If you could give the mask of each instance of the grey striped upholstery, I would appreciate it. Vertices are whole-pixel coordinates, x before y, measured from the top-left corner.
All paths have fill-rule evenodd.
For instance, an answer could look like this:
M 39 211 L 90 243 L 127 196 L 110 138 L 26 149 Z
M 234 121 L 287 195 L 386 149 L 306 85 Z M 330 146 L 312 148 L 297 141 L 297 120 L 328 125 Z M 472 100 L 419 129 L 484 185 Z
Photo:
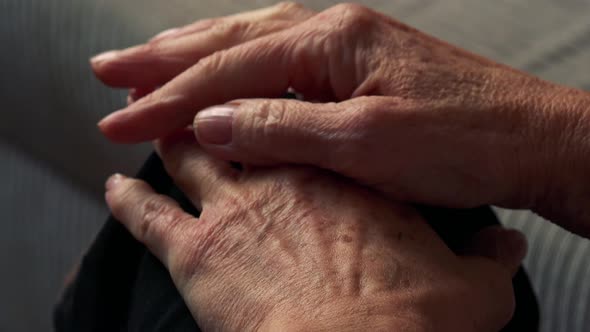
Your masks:
M 103 89 L 92 77 L 88 69 L 87 58 L 98 51 L 139 42 L 161 29 L 192 21 L 198 18 L 221 15 L 268 4 L 269 0 L 250 2 L 234 0 L 0 0 L 0 103 L 3 117 L 0 123 L 0 219 L 0 254 L 5 267 L 0 275 L 0 331 L 49 331 L 50 306 L 59 290 L 62 277 L 87 245 L 107 213 L 102 202 L 102 183 L 106 175 L 116 170 L 132 174 L 147 153 L 147 147 L 122 147 L 109 144 L 96 131 L 95 123 L 101 116 L 123 104 L 123 93 Z M 372 0 L 364 3 L 397 17 L 428 32 L 477 52 L 553 80 L 590 89 L 588 68 L 590 53 L 590 2 L 583 0 L 502 0 L 495 1 L 452 0 Z M 525 231 L 529 237 L 531 250 L 525 262 L 540 298 L 543 314 L 543 331 L 586 331 L 589 324 L 590 280 L 590 243 L 535 218 L 531 213 L 500 210 L 500 215 L 507 224 Z M 310 1 L 311 7 L 322 8 L 332 1 Z
M 537 216 L 527 211 L 512 211 L 498 208 L 497 212 L 506 225 L 521 230 L 527 235 L 529 243 L 529 253 L 525 260 L 525 265 L 537 294 L 541 307 L 543 323 L 543 331 L 588 331 L 590 320 L 590 241 L 583 239 L 541 219 Z

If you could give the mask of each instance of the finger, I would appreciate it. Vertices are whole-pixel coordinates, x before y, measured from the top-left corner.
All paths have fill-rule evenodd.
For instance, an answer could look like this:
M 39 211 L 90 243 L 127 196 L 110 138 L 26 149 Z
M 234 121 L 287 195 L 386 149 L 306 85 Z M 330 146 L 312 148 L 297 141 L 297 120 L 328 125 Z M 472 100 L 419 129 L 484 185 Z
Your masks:
M 198 32 L 205 30 L 211 27 L 218 19 L 204 19 L 187 25 L 182 27 L 172 28 L 166 30 L 159 33 L 149 40 L 149 42 L 157 42 L 163 40 L 167 40 L 181 37 Z
M 355 48 L 351 47 L 344 48 L 342 52 L 334 53 L 325 45 L 336 39 L 333 26 L 327 23 L 328 18 L 334 20 L 341 14 L 335 14 L 347 8 L 341 6 L 332 8 L 323 15 L 317 15 L 310 20 L 311 31 L 307 24 L 300 24 L 292 28 L 269 35 L 211 55 L 203 59 L 158 90 L 130 106 L 108 116 L 99 123 L 100 130 L 113 141 L 130 143 L 148 140 L 164 136 L 189 124 L 198 110 L 217 104 L 240 98 L 281 97 L 290 87 L 306 96 L 311 93 L 315 96 L 332 99 L 346 99 L 355 93 L 362 93 L 359 89 L 370 89 L 365 82 L 369 68 L 362 68 L 352 71 L 340 72 L 337 68 L 351 68 L 358 64 L 353 63 Z M 355 13 L 337 32 L 346 31 L 345 27 L 352 26 L 357 23 L 367 24 L 369 15 L 366 11 Z
M 196 137 L 205 150 L 223 159 L 240 161 L 247 164 L 251 162 L 259 164 L 282 162 L 283 163 L 311 164 L 322 167 L 329 167 L 330 161 L 337 151 L 341 151 L 342 145 L 346 142 L 337 136 L 338 132 L 344 133 L 343 129 L 351 124 L 353 109 L 348 107 L 347 103 L 336 104 L 332 103 L 324 104 L 284 99 L 251 99 L 249 100 L 238 100 L 225 105 L 208 108 L 198 113 L 193 124 Z
M 215 53 L 203 59 L 158 90 L 130 106 L 108 116 L 99 123 L 100 130 L 113 141 L 130 143 L 148 140 L 164 136 L 189 124 L 198 110 L 239 98 L 280 97 L 290 87 L 306 96 L 310 93 L 321 97 L 332 96 L 332 99 L 343 100 L 372 88 L 367 76 L 370 71 L 363 63 L 355 63 L 357 51 L 352 45 L 337 52 L 325 45 L 339 42 L 339 33 L 345 33 L 358 24 L 370 28 L 374 12 L 351 5 L 339 5 L 309 19 L 309 24 L 300 24 L 288 29 L 250 41 L 235 47 Z M 340 24 L 335 34 L 331 20 L 338 24 L 342 15 L 347 15 L 346 23 Z M 339 70 L 339 68 L 356 68 L 356 70 Z
M 157 89 L 153 87 L 148 88 L 144 87 L 145 88 L 133 88 L 129 90 L 129 93 L 127 99 L 127 104 L 130 105 L 132 104 L 143 97 L 151 93 Z
M 475 235 L 469 242 L 464 251 L 465 255 L 485 257 L 490 259 L 498 263 L 504 267 L 514 275 L 518 270 L 527 252 L 527 242 L 525 236 L 520 232 L 516 230 L 503 228 L 500 226 L 492 226 L 484 229 Z
M 190 226 L 196 219 L 183 211 L 175 201 L 165 196 L 155 193 L 149 185 L 142 181 L 125 177 L 121 175 L 114 175 L 106 182 L 106 200 L 115 218 L 123 224 L 137 240 L 143 243 L 168 267 L 169 254 L 173 249 L 184 245 L 188 239 L 188 231 Z
M 234 48 L 222 53 L 217 53 L 204 59 L 196 65 L 173 80 L 160 89 L 122 110 L 111 114 L 99 123 L 99 127 L 106 136 L 114 141 L 127 143 L 144 141 L 164 136 L 189 124 L 198 110 L 210 105 L 245 96 L 279 96 L 289 88 L 288 71 L 280 49 L 251 45 L 247 52 Z M 262 50 L 259 52 L 251 52 L 255 49 Z M 254 44 L 261 44 L 260 40 Z
M 205 150 L 218 158 L 256 165 L 286 163 L 307 164 L 329 169 L 347 176 L 353 176 L 361 181 L 364 173 L 357 168 L 359 161 L 368 162 L 384 152 L 385 143 L 381 141 L 386 139 L 374 124 L 385 122 L 381 115 L 388 113 L 403 112 L 403 108 L 396 98 L 386 97 L 360 97 L 343 102 L 322 104 L 283 99 L 260 99 L 240 100 L 221 106 L 212 107 L 199 112 L 193 124 L 198 141 Z
M 215 159 L 205 154 L 199 147 L 191 130 L 187 129 L 178 132 L 165 138 L 155 142 L 156 150 L 160 156 L 168 173 L 177 185 L 187 196 L 197 208 L 201 207 L 206 208 L 207 204 L 214 202 L 219 199 L 220 195 L 231 195 L 235 179 L 239 172 L 232 168 L 229 163 Z
M 247 12 L 232 15 L 224 18 L 229 19 L 255 21 L 261 21 L 270 19 L 289 20 L 303 20 L 314 14 L 314 12 L 297 3 L 288 1 L 286 2 L 280 2 L 273 6 Z M 153 37 L 150 41 L 158 41 L 177 38 L 207 29 L 220 20 L 219 18 L 217 19 L 207 19 L 198 21 L 182 27 L 169 29 L 160 33 Z
M 119 51 L 111 52 L 96 57 L 91 60 L 92 67 L 98 78 L 108 85 L 118 87 L 150 87 L 162 85 L 196 63 L 201 59 L 217 51 L 229 48 L 268 34 L 288 28 L 300 22 L 303 18 L 302 12 L 310 13 L 301 7 L 284 5 L 279 5 L 255 11 L 217 19 L 203 21 L 179 30 L 145 44 Z

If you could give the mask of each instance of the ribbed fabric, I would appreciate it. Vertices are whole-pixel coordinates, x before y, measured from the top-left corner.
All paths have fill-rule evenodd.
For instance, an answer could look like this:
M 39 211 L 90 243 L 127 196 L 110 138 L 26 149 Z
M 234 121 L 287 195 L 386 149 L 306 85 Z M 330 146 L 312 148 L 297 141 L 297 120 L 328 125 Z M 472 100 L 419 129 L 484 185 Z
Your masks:
M 590 241 L 570 233 L 528 211 L 514 211 L 502 209 L 497 209 L 498 216 L 503 220 L 505 225 L 521 230 L 527 235 L 529 243 L 529 253 L 525 260 L 525 265 L 538 296 L 543 320 L 543 331 L 587 331 L 590 323 L 589 311 L 590 307 Z
M 112 145 L 99 135 L 94 124 L 102 116 L 124 105 L 124 93 L 106 90 L 92 77 L 87 64 L 88 57 L 100 51 L 140 42 L 160 30 L 202 18 L 232 13 L 269 4 L 275 1 L 261 0 L 254 2 L 231 0 L 199 1 L 189 0 L 0 0 L 0 103 L 3 117 L 0 126 L 0 258 L 7 264 L 0 277 L 0 314 L 0 331 L 49 331 L 50 305 L 58 291 L 63 276 L 89 242 L 106 214 L 102 200 L 102 184 L 107 175 L 115 171 L 133 173 L 147 154 L 147 147 L 126 147 Z M 590 52 L 590 2 L 578 0 L 509 0 L 487 1 L 459 0 L 372 0 L 362 2 L 418 27 L 427 32 L 476 52 L 556 81 L 590 89 L 590 75 L 587 69 Z M 530 252 L 525 263 L 538 293 L 543 314 L 542 331 L 586 331 L 589 323 L 590 279 L 590 244 L 526 213 L 501 210 L 500 215 L 507 224 L 523 230 L 529 236 Z M 337 1 L 303 1 L 313 8 L 322 8 Z
M 86 192 L 42 166 L 39 162 L 4 144 L 0 144 L 0 154 L 2 158 L 0 169 L 2 188 L 0 192 L 0 259 L 3 265 L 0 280 L 0 331 L 49 331 L 48 321 L 50 310 L 63 284 L 65 275 L 80 257 L 82 251 L 93 237 L 95 231 L 107 216 L 107 211 Z

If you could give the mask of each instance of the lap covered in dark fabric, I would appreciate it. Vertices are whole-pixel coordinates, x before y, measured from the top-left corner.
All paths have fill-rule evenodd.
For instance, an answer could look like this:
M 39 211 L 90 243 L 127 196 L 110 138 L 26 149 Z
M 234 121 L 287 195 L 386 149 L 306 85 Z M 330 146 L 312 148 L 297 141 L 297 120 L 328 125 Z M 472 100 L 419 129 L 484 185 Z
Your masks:
M 57 332 L 86 332 L 119 331 L 142 332 L 199 331 L 198 327 L 172 281 L 167 270 L 143 245 L 135 240 L 122 225 L 110 217 L 83 259 L 77 278 L 66 290 L 54 313 L 54 323 Z M 490 207 L 462 210 L 457 210 L 426 207 L 418 207 L 421 213 L 452 250 L 459 250 L 466 239 L 484 227 L 499 223 Z M 515 315 L 503 331 L 537 331 L 539 319 L 538 306 L 527 275 L 521 267 L 513 280 L 516 302 Z M 165 171 L 161 162 L 156 155 L 152 155 L 137 176 L 149 183 L 157 192 L 168 195 L 178 201 L 186 211 L 198 217 L 198 212 L 175 186 Z

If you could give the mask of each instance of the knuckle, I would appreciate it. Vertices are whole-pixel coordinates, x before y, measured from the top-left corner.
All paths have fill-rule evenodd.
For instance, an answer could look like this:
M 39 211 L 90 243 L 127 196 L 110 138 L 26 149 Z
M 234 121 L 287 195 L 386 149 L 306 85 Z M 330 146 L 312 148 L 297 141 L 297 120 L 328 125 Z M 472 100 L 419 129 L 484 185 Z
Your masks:
M 354 14 L 370 12 L 371 10 L 365 6 L 362 5 L 357 3 L 349 2 L 344 2 L 331 7 L 332 10 L 348 14 Z
M 283 1 L 278 3 L 274 6 L 278 13 L 288 13 L 297 12 L 305 9 L 304 5 L 300 3 L 293 1 Z
M 342 109 L 343 114 L 338 115 L 339 119 L 332 124 L 335 128 L 331 130 L 336 134 L 330 135 L 329 140 L 332 148 L 328 150 L 324 159 L 328 168 L 336 167 L 346 169 L 355 167 L 355 160 L 370 160 L 375 158 L 376 149 L 379 143 L 383 141 L 388 135 L 385 123 L 391 123 L 390 115 L 387 106 L 374 100 L 370 97 L 360 97 Z M 355 156 L 355 158 L 348 158 L 345 156 Z
M 157 58 L 164 55 L 165 51 L 167 50 L 162 43 L 154 42 L 148 42 L 148 43 L 138 46 L 132 54 L 139 59 L 148 58 Z
M 195 66 L 191 67 L 187 70 L 189 73 L 188 75 L 196 77 L 203 76 L 210 76 L 214 75 L 220 71 L 223 67 L 225 61 L 227 50 L 220 50 L 200 60 Z
M 321 28 L 317 29 L 323 46 L 329 54 L 335 53 L 337 54 L 343 51 L 350 52 L 357 47 L 350 48 L 351 45 L 359 46 L 359 40 L 374 39 L 367 36 L 374 35 L 379 25 L 379 16 L 369 8 L 356 4 L 344 3 L 332 7 L 314 17 L 316 24 Z M 353 56 L 353 52 L 348 55 Z
M 215 25 L 211 32 L 216 35 L 216 39 L 224 39 L 230 41 L 242 40 L 243 36 L 247 35 L 252 25 L 249 21 L 241 20 L 226 20 L 221 23 L 216 25 Z
M 263 126 L 266 136 L 272 136 L 280 130 L 280 128 L 284 123 L 286 113 L 284 107 L 284 103 L 273 103 L 267 102 L 260 105 L 263 109 L 263 114 L 265 114 Z
M 285 119 L 284 104 L 279 102 L 274 102 L 266 100 L 253 104 L 244 104 L 240 107 L 244 107 L 248 108 L 252 106 L 253 110 L 251 114 L 249 126 L 254 130 L 246 130 L 251 133 L 256 136 L 250 138 L 255 141 L 262 138 L 274 137 L 281 132 L 281 127 L 283 127 Z
M 352 28 L 357 29 L 372 25 L 375 21 L 375 13 L 370 9 L 366 7 L 359 4 L 351 3 L 342 3 L 344 4 L 339 4 L 329 9 L 338 19 L 338 27 L 344 29 L 348 30 Z
M 303 6 L 299 3 L 294 1 L 281 1 L 276 4 L 275 7 L 278 10 L 283 10 L 287 11 L 293 8 L 299 8 Z
M 169 236 L 170 232 L 169 231 L 173 226 L 186 219 L 186 217 L 178 210 L 170 208 L 170 202 L 160 196 L 155 196 L 147 199 L 142 202 L 139 207 L 139 220 L 138 233 L 140 238 L 148 240 L 153 239 L 160 239 L 163 237 Z
M 346 125 L 349 132 L 364 135 L 360 138 L 366 139 L 365 135 L 372 133 L 382 124 L 388 121 L 388 117 L 390 116 L 390 112 L 384 104 L 374 102 L 370 97 L 360 97 L 354 108 L 350 121 Z
M 213 216 L 205 211 L 199 218 L 199 231 L 191 239 L 188 245 L 175 247 L 172 251 L 168 262 L 171 269 L 177 277 L 185 280 L 193 276 L 198 272 L 200 274 L 206 273 L 210 269 L 217 269 L 219 260 L 230 254 L 237 244 L 246 241 L 244 234 L 244 241 L 232 241 L 229 235 L 232 223 L 245 220 L 247 212 L 243 210 L 237 211 L 227 205 L 222 215 L 215 215 Z

